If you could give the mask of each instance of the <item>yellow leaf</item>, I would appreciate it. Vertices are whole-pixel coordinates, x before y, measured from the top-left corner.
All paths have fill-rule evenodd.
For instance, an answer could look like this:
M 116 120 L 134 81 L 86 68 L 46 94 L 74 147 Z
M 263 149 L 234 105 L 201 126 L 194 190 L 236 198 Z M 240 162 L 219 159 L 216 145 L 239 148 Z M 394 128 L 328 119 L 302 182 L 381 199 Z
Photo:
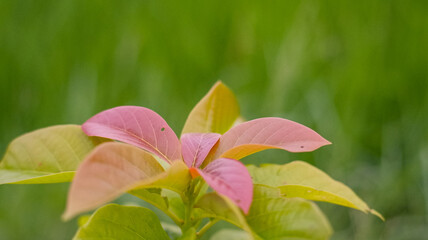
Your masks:
M 233 125 L 238 118 L 240 114 L 239 106 L 236 98 L 231 90 L 220 81 L 218 81 L 193 109 L 187 119 L 183 129 L 182 134 L 195 132 L 200 133 L 206 133 L 211 132 L 223 134 Z
M 22 135 L 15 139 L 10 143 L 4 156 L 0 164 L 0 184 L 34 184 L 51 183 L 68 182 L 72 180 L 75 171 L 77 167 L 87 154 L 95 147 L 106 140 L 96 137 L 87 137 L 79 125 L 59 125 L 41 129 Z
M 264 184 L 275 187 L 278 187 L 283 195 L 290 198 L 294 197 L 298 197 L 310 200 L 327 202 L 344 206 L 357 209 L 366 213 L 371 213 L 377 216 L 383 220 L 383 217 L 379 213 L 372 209 L 362 200 L 348 187 L 342 183 L 335 180 L 322 171 L 305 162 L 299 161 L 295 161 L 284 165 L 277 165 L 267 164 L 260 167 L 250 166 L 247 167 L 252 177 L 255 184 Z

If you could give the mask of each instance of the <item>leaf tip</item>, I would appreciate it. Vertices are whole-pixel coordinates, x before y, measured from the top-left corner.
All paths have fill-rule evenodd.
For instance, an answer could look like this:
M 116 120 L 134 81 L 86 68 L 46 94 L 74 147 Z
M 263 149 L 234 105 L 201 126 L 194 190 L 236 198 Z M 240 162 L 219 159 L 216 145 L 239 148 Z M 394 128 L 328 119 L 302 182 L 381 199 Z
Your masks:
M 248 215 L 250 210 L 251 205 L 248 205 L 248 208 L 247 206 L 243 208 L 243 207 L 240 206 L 245 215 Z
M 320 135 L 318 134 L 321 139 L 320 140 L 319 142 L 318 140 L 317 146 L 311 148 L 310 146 L 311 152 L 312 150 L 313 151 L 317 149 L 325 146 L 332 145 L 332 142 L 331 142 Z M 300 146 L 301 150 L 304 150 L 305 147 L 304 146 Z
M 78 215 L 79 214 L 83 212 L 85 212 L 68 205 L 71 203 L 67 202 L 67 204 L 66 208 L 64 212 L 61 216 L 61 220 L 64 222 L 66 222 L 72 219 Z
M 325 145 L 331 145 L 333 143 L 325 139 L 325 143 L 326 141 Z
M 384 223 L 385 221 L 385 220 L 384 216 L 375 210 L 374 209 L 370 209 L 369 212 L 374 215 L 381 219 Z
M 69 211 L 65 211 L 61 216 L 61 220 L 64 222 L 68 221 L 74 217 L 74 214 L 70 213 Z
M 218 89 L 220 88 L 224 88 L 221 90 L 225 90 L 230 92 L 231 94 L 232 92 L 227 85 L 222 82 L 224 81 L 219 80 L 212 86 L 212 90 Z
M 320 138 L 319 142 L 319 146 L 318 148 L 325 146 L 330 145 L 333 143 L 328 140 L 324 138 L 324 137 L 317 133 L 318 134 Z

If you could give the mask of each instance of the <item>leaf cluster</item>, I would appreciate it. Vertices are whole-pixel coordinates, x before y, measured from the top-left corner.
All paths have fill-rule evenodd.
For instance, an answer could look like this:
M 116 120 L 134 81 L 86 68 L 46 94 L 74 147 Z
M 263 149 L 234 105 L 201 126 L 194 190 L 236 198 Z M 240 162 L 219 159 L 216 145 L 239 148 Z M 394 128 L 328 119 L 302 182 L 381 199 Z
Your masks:
M 72 181 L 63 218 L 67 220 L 79 214 L 96 209 L 92 215 L 81 217 L 79 221 L 80 228 L 73 239 L 200 239 L 217 221 L 226 221 L 243 230 L 223 230 L 213 235 L 211 239 L 329 239 L 333 231 L 327 219 L 313 201 L 322 201 L 356 209 L 366 213 L 371 213 L 383 219 L 381 215 L 372 209 L 349 188 L 308 163 L 296 161 L 281 165 L 266 164 L 245 166 L 239 160 L 251 154 L 267 149 L 281 149 L 292 152 L 308 152 L 330 143 L 314 131 L 300 124 L 282 118 L 262 118 L 244 122 L 235 96 L 224 84 L 218 81 L 190 113 L 179 139 L 163 118 L 151 110 L 143 107 L 126 106 L 109 109 L 94 116 L 82 125 L 62 125 L 45 128 L 20 136 L 11 142 L 0 164 L 0 184 L 36 184 L 66 182 Z M 155 213 L 142 207 L 106 204 L 125 193 L 129 193 L 153 205 L 169 216 L 176 225 L 175 227 L 160 222 Z

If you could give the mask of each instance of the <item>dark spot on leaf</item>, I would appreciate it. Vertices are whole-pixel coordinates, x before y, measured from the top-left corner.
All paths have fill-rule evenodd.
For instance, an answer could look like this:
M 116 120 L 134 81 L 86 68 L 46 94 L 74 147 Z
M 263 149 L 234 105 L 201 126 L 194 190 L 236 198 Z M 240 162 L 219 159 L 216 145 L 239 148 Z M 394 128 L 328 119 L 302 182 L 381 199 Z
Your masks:
M 162 126 L 161 131 L 164 131 L 166 129 L 163 127 Z
M 300 148 L 304 148 L 304 146 L 300 146 Z

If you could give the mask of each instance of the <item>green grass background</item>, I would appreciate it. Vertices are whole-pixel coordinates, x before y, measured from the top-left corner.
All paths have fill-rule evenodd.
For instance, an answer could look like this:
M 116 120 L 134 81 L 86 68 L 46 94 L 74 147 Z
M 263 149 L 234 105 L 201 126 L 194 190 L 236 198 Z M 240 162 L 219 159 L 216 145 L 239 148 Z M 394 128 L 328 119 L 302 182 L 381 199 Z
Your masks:
M 189 1 L 62 1 L 37 1 L 1 0 L 0 6 L 0 156 L 12 139 L 25 132 L 52 125 L 70 123 L 80 124 L 97 112 L 119 105 L 140 105 L 158 111 L 178 134 L 188 113 L 216 80 L 221 79 L 237 94 L 244 116 L 248 119 L 269 116 L 285 117 L 311 127 L 334 143 L 313 153 L 295 154 L 274 150 L 261 153 L 244 160 L 248 163 L 272 162 L 285 163 L 299 158 L 310 162 L 351 187 L 374 208 L 385 214 L 386 222 L 350 209 L 321 203 L 336 232 L 332 239 L 425 239 L 428 219 L 428 22 L 426 1 L 391 1 L 373 0 L 351 1 Z M 77 227 L 75 221 L 64 223 L 59 220 L 64 207 L 68 184 L 49 185 L 0 185 L 0 240 L 45 239 L 71 239 Z

